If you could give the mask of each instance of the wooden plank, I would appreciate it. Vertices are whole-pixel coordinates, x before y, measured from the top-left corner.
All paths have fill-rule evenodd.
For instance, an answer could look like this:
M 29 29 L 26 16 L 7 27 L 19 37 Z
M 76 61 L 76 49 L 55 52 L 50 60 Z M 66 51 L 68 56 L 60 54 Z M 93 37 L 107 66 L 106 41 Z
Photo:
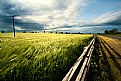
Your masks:
M 73 65 L 69 71 L 63 79 L 62 81 L 70 81 L 76 73 L 78 68 L 79 67 L 81 62 L 84 61 L 82 65 L 79 73 L 76 77 L 79 75 L 83 76 L 82 75 L 84 70 L 89 58 L 86 57 L 86 56 L 89 52 L 87 51 L 90 51 L 92 47 L 93 46 L 95 41 L 95 36 L 87 47 L 86 46 L 83 52 L 77 60 L 74 65 Z M 78 76 L 77 81 L 79 81 L 80 80 Z M 91 56 L 90 54 L 89 56 Z M 73 78 L 73 80 L 74 80 L 74 79 Z

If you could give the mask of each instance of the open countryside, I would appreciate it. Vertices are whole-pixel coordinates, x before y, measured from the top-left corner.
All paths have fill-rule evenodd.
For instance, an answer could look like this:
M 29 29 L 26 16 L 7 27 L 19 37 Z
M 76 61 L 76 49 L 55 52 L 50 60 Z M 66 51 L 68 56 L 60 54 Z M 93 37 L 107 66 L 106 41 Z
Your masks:
M 121 81 L 121 0 L 0 0 L 0 81 Z

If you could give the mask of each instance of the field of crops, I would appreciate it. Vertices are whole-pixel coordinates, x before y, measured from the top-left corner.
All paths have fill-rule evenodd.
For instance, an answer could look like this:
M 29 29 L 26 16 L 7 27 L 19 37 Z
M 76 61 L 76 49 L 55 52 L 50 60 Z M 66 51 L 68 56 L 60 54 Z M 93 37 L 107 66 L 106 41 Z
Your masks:
M 0 81 L 23 81 L 37 81 L 35 80 L 44 81 L 61 81 L 70 68 L 79 56 L 82 51 L 84 46 L 85 46 L 89 43 L 92 38 L 92 35 L 83 35 L 65 34 L 51 34 L 33 33 L 17 33 L 15 38 L 12 33 L 0 33 Z

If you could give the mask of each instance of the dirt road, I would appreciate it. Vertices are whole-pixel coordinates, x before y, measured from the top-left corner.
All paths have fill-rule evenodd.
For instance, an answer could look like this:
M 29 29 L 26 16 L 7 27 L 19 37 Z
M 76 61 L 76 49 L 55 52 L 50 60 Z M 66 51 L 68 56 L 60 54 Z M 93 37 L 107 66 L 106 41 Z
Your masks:
M 121 81 L 121 41 L 117 40 L 118 39 L 113 39 L 108 37 L 102 36 L 98 36 L 96 40 L 95 47 L 92 58 L 91 63 L 90 69 L 89 72 L 89 76 L 87 81 Z

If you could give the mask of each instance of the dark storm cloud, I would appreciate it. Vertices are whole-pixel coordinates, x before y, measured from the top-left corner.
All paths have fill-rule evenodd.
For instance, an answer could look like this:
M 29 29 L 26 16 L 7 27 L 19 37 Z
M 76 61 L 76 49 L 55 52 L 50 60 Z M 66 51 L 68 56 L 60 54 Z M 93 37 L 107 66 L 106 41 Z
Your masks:
M 119 27 L 121 24 L 121 10 L 105 12 L 105 13 L 97 17 L 95 18 L 97 19 L 92 19 L 92 21 L 84 20 L 84 23 L 82 18 L 82 21 L 78 21 L 78 18 L 75 18 L 75 14 L 78 14 L 79 10 L 77 9 L 81 8 L 81 9 L 80 13 L 82 11 L 84 6 L 86 2 L 84 2 L 89 0 L 52 0 L 43 0 L 41 1 L 37 0 L 33 1 L 27 0 L 0 0 L 0 30 L 8 30 L 6 31 L 12 30 L 12 20 L 10 16 L 15 15 L 16 15 L 15 22 L 16 29 L 24 31 L 22 30 L 58 30 L 63 29 L 70 30 L 79 27 L 86 31 L 86 28 L 91 27 L 93 28 L 89 28 L 96 31 L 101 30 L 102 30 L 101 27 L 115 26 Z M 79 5 L 83 5 L 81 7 L 77 6 Z M 97 26 L 100 28 L 95 28 Z M 45 1 L 50 1 L 50 3 L 48 2 Z M 53 25 L 54 23 L 54 27 Z M 85 26 L 85 30 L 84 28 Z M 40 2 L 37 2 L 38 1 Z M 20 18 L 17 18 L 18 17 Z M 77 30 L 78 32 L 78 29 Z
M 107 25 L 121 25 L 121 16 L 115 20 L 105 23 Z
M 44 24 L 40 24 L 32 22 L 26 22 L 28 21 L 25 22 L 21 20 L 17 19 L 15 19 L 15 26 L 17 26 L 23 29 L 28 30 L 40 30 L 44 29 Z M 0 22 L 1 26 L 0 27 L 1 29 L 12 30 L 12 18 L 10 16 L 0 15 Z
M 32 0 L 34 1 L 30 0 L 0 0 L 0 13 L 1 21 L 0 19 L 1 25 L 1 29 L 5 29 L 5 25 L 7 25 L 7 31 L 10 27 L 11 30 L 11 25 L 12 23 L 10 18 L 7 18 L 12 15 L 18 15 L 16 16 L 20 18 L 19 19 L 15 19 L 15 26 L 16 26 L 20 27 L 17 29 L 29 29 L 40 30 L 44 29 L 44 27 L 49 29 L 52 27 L 48 26 L 47 28 L 47 25 L 55 24 L 57 28 L 58 27 L 61 26 L 66 27 L 70 27 L 68 26 L 64 26 L 64 24 L 69 22 L 71 23 L 73 23 L 69 21 L 63 22 L 68 19 L 68 20 L 74 18 L 77 13 L 78 15 L 78 9 L 80 9 L 79 7 L 83 8 L 86 4 L 86 1 L 84 0 Z M 22 17 L 24 16 L 25 18 Z M 52 17 L 49 17 L 50 16 Z
M 0 7 L 0 29 L 3 30 L 1 29 L 9 31 L 10 30 L 11 32 L 12 28 L 12 18 L 9 16 L 17 15 L 15 16 L 19 16 L 31 14 L 32 13 L 29 13 L 30 10 L 25 9 L 21 9 L 21 7 L 16 7 L 16 5 L 10 2 L 8 1 L 10 0 L 1 0 Z M 21 28 L 21 29 L 30 30 L 40 30 L 44 28 L 44 25 L 42 24 L 36 23 L 32 21 L 30 21 L 32 22 L 28 21 L 24 20 L 26 21 L 20 20 L 15 18 L 15 26 L 17 26 Z
M 35 23 L 29 22 L 24 22 L 19 20 L 17 21 L 16 19 L 15 25 L 22 28 L 22 29 L 29 30 L 40 30 L 44 29 L 44 25 L 42 24 Z
M 15 4 L 18 2 L 15 3 L 10 0 L 1 0 L 0 8 L 1 12 L 1 14 L 6 16 L 17 15 L 18 16 L 30 14 L 30 12 L 29 14 L 30 9 L 24 8 L 22 8 L 21 4 Z

